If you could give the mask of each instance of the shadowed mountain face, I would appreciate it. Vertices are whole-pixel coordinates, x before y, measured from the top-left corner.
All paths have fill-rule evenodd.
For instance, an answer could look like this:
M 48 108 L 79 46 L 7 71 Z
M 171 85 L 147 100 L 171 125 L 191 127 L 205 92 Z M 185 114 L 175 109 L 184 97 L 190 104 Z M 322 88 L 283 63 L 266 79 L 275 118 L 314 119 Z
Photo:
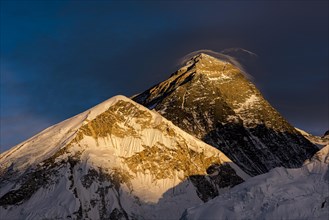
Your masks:
M 248 176 L 220 151 L 208 145 L 183 131 L 157 113 L 149 110 L 127 98 L 122 96 L 116 96 L 85 112 L 51 127 L 23 143 L 0 155 L 0 219 L 7 219 L 178 219 L 186 208 L 196 205 L 213 198 L 229 187 L 236 185 L 244 181 Z
M 316 147 L 307 140 L 298 132 L 265 100 L 257 89 L 244 75 L 242 71 L 228 61 L 223 61 L 202 53 L 194 57 L 184 66 L 173 74 L 165 81 L 132 98 L 137 102 L 149 108 L 154 109 L 180 128 L 222 151 L 247 173 L 252 176 L 264 173 L 277 166 L 291 167 L 300 167 L 305 160 L 309 158 L 317 151 Z

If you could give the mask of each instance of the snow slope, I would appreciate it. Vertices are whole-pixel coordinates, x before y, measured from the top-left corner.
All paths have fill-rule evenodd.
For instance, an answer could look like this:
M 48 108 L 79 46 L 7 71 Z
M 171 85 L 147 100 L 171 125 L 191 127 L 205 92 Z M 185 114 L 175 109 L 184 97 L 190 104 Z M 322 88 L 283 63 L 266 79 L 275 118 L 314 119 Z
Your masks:
M 116 96 L 89 110 L 49 128 L 10 150 L 0 155 L 0 219 L 177 219 L 187 207 L 202 203 L 218 195 L 222 192 L 248 178 L 245 173 L 220 151 L 189 135 L 155 112 L 151 111 L 123 96 Z
M 243 183 L 233 188 L 229 191 L 202 205 L 187 209 L 182 218 L 190 220 L 200 219 L 204 220 L 227 219 L 318 219 L 329 220 L 329 145 L 327 145 L 317 153 L 300 168 L 294 169 L 287 169 L 282 167 L 276 168 L 265 174 L 254 177 Z

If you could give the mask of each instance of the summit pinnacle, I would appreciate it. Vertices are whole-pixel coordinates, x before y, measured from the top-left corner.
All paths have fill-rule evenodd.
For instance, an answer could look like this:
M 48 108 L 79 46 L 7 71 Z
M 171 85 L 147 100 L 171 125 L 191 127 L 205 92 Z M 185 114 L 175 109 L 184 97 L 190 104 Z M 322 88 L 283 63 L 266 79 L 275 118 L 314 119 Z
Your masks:
M 166 80 L 132 98 L 137 102 L 151 109 L 155 110 L 179 127 L 225 153 L 249 175 L 256 175 L 264 173 L 275 167 L 282 166 L 290 168 L 299 167 L 317 151 L 317 147 L 312 144 L 307 140 L 292 126 L 267 102 L 253 83 L 248 80 L 237 66 L 227 61 L 218 59 L 202 53 L 195 56 Z

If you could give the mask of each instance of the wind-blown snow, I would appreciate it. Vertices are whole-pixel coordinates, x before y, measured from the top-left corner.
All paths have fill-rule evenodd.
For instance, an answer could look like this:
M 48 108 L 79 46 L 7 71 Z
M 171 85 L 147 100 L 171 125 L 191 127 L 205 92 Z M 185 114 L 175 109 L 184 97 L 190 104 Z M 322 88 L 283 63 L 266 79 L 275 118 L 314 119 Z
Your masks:
M 222 61 L 223 62 L 228 62 L 232 64 L 238 68 L 244 75 L 246 78 L 251 79 L 253 78 L 243 67 L 237 60 L 237 59 L 227 54 L 223 53 L 216 52 L 211 50 L 203 49 L 202 50 L 194 51 L 184 56 L 180 61 L 180 65 L 191 65 L 191 58 L 195 57 L 196 55 L 201 54 L 214 60 L 212 57 L 214 57 L 218 60 Z

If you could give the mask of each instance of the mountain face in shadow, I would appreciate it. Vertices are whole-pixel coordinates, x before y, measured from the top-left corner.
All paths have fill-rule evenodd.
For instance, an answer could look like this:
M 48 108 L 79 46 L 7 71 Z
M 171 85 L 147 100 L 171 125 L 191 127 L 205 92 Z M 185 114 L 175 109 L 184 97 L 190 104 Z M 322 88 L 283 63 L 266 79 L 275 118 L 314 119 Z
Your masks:
M 196 205 L 214 198 L 227 189 L 244 181 L 248 176 L 223 153 L 181 130 L 156 112 L 151 111 L 146 108 L 123 96 L 116 96 L 100 104 L 89 110 L 51 127 L 4 153 L 0 155 L 1 168 L 0 173 L 0 219 L 178 219 L 186 208 Z
M 266 101 L 257 89 L 244 75 L 241 70 L 228 61 L 220 60 L 202 53 L 195 56 L 166 80 L 132 98 L 137 102 L 149 108 L 155 110 L 179 127 L 190 134 L 202 140 L 227 154 L 232 160 L 247 173 L 252 176 L 264 173 L 277 166 L 291 167 L 300 167 L 305 160 L 309 158 L 317 151 L 317 147 L 312 144 L 297 131 Z

